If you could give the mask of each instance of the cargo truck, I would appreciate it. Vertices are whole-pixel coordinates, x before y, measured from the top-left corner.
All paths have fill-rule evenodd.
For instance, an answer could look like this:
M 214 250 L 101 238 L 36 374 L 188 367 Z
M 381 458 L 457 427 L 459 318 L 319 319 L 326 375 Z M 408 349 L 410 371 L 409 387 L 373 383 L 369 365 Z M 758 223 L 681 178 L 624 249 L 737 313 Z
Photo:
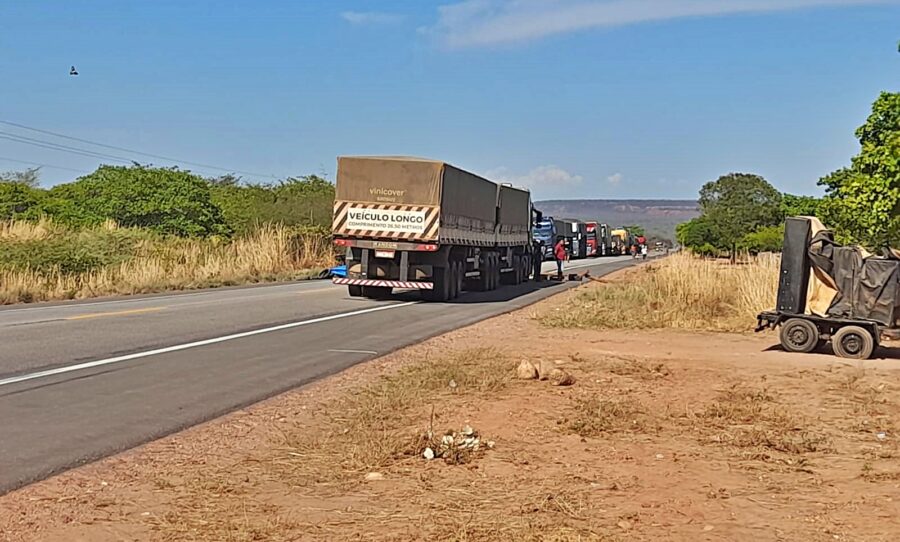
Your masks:
M 553 249 L 558 238 L 556 224 L 558 222 L 551 217 L 544 217 L 535 223 L 533 230 L 533 239 L 538 242 L 540 248 L 540 252 L 539 256 L 544 260 L 553 260 Z
M 586 222 L 587 234 L 587 243 L 588 247 L 587 254 L 590 257 L 606 256 L 610 254 L 611 244 L 609 229 L 608 225 L 595 222 Z
M 613 254 L 618 255 L 625 255 L 629 253 L 629 250 L 632 243 L 629 232 L 624 228 L 619 228 L 611 231 Z
M 455 298 L 465 290 L 493 290 L 503 283 L 518 284 L 528 279 L 532 266 L 532 225 L 541 215 L 533 209 L 529 192 L 506 185 L 500 185 L 441 161 L 407 157 L 339 157 L 333 227 L 334 243 L 346 249 L 347 276 L 333 278 L 333 283 L 346 285 L 351 296 L 379 299 L 389 297 L 394 289 L 420 290 L 425 300 L 444 301 Z

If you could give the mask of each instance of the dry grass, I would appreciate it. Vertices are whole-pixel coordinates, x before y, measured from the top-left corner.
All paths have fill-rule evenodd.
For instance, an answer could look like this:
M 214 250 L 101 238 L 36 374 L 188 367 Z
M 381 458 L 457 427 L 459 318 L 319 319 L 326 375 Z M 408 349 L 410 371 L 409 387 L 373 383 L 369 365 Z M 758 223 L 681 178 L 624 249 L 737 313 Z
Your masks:
M 595 437 L 607 433 L 627 431 L 646 431 L 645 410 L 640 403 L 632 399 L 601 399 L 597 397 L 576 399 L 572 413 L 560 422 L 570 431 L 583 437 Z
M 655 328 L 672 328 L 720 331 L 744 331 L 752 328 L 759 312 L 771 307 L 776 296 L 779 259 L 776 255 L 765 254 L 737 264 L 699 258 L 686 253 L 681 253 L 640 268 L 613 285 L 592 287 L 574 294 L 571 302 L 542 316 L 543 322 L 553 327 L 642 329 Z
M 411 366 L 352 392 L 324 407 L 321 414 L 327 418 L 327 429 L 314 436 L 309 435 L 303 422 L 284 430 L 281 444 L 290 460 L 279 464 L 279 475 L 292 479 L 299 485 L 327 482 L 338 482 L 359 476 L 369 471 L 384 468 L 401 459 L 421 454 L 431 437 L 422 437 L 430 431 L 434 435 L 443 434 L 446 429 L 460 428 L 433 427 L 445 417 L 443 405 L 459 394 L 480 397 L 502 390 L 512 379 L 513 363 L 493 349 L 469 349 L 435 360 L 428 360 Z
M 185 239 L 148 235 L 142 232 L 126 239 L 125 254 L 113 263 L 77 272 L 66 272 L 57 267 L 45 269 L 17 266 L 0 267 L 0 304 L 94 297 L 108 295 L 122 295 L 304 278 L 314 275 L 333 263 L 333 251 L 328 239 L 318 234 L 296 232 L 280 225 L 267 225 L 246 236 L 227 241 L 212 239 Z M 3 243 L 41 242 L 66 233 L 64 229 L 48 221 L 0 223 L 0 251 Z M 114 223 L 97 228 L 109 231 L 118 229 Z M 90 231 L 77 234 L 89 237 Z M 81 242 L 77 235 L 71 243 Z

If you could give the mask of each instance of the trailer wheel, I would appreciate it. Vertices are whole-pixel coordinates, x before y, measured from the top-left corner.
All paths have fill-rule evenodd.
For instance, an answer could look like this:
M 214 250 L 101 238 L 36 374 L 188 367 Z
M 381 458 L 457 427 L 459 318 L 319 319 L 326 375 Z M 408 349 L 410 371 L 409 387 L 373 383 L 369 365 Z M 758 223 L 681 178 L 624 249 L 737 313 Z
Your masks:
M 423 296 L 428 301 L 446 302 L 449 297 L 449 277 L 450 273 L 448 268 L 442 267 L 434 267 L 432 276 L 433 290 L 422 290 Z
M 491 271 L 492 281 L 492 285 L 491 290 L 496 290 L 500 285 L 500 280 L 502 276 L 500 268 L 500 259 L 498 254 L 492 254 L 492 267 Z
M 465 290 L 465 285 L 466 281 L 465 272 L 466 265 L 465 261 L 457 261 L 457 296 L 461 295 Z
M 875 340 L 872 334 L 863 327 L 850 325 L 850 326 L 843 327 L 836 332 L 832 338 L 832 344 L 834 351 L 839 357 L 851 359 L 867 359 L 871 357 L 875 347 Z
M 379 287 L 367 286 L 362 288 L 362 295 L 368 299 L 379 300 L 383 300 L 387 299 L 391 296 L 392 292 L 392 288 L 388 287 Z
M 512 277 L 512 284 L 517 285 L 521 284 L 523 280 L 522 277 L 522 262 L 524 258 L 517 255 L 513 257 L 512 266 L 512 272 L 510 273 Z
M 811 321 L 800 318 L 790 318 L 781 326 L 780 335 L 781 346 L 788 352 L 807 353 L 812 352 L 818 346 L 819 338 L 818 328 Z
M 458 277 L 458 264 L 454 261 L 450 261 L 448 269 L 448 299 L 451 300 L 459 296 Z
M 348 292 L 350 297 L 363 297 L 363 291 L 362 286 L 354 285 L 348 285 Z

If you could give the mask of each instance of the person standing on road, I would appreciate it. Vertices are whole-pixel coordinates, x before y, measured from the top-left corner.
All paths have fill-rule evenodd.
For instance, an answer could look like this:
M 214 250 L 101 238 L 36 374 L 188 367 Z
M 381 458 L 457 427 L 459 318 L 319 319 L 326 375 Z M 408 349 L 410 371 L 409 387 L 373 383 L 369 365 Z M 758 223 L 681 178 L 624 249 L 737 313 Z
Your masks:
M 647 245 L 642 245 L 641 250 L 642 259 L 645 261 L 648 255 L 648 249 Z
M 534 282 L 540 282 L 542 279 L 541 271 L 544 253 L 544 245 L 543 241 L 534 240 L 533 245 L 533 266 Z
M 562 280 L 563 276 L 563 263 L 567 258 L 567 253 L 565 241 L 562 237 L 557 243 L 554 248 L 554 256 L 557 264 L 558 276 L 559 280 Z

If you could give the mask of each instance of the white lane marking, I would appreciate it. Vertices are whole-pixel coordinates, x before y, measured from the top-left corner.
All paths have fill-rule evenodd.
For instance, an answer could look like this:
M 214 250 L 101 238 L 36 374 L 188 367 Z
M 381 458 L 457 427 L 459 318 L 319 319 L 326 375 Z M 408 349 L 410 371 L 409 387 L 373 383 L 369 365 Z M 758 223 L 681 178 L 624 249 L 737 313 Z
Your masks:
M 252 331 L 238 333 L 210 339 L 177 345 L 115 357 L 21 375 L 0 380 L 0 387 L 40 378 L 62 374 L 85 369 L 128 361 L 136 359 L 210 345 L 267 333 L 330 321 L 364 314 L 405 307 L 419 303 L 418 300 L 399 304 L 382 306 L 280 325 Z
M 255 290 L 265 290 L 295 287 L 302 291 L 315 285 L 320 285 L 324 281 L 314 280 L 281 284 L 277 283 L 263 286 L 255 285 L 228 289 L 220 288 L 187 293 L 178 293 L 162 295 L 152 295 L 140 298 L 130 297 L 118 299 L 80 303 L 61 303 L 50 305 L 27 306 L 19 308 L 9 308 L 0 310 L 0 315 L 19 312 L 49 310 L 57 309 L 62 310 L 70 309 L 75 310 L 91 307 L 116 304 L 151 302 L 166 299 L 177 299 L 220 294 L 251 292 Z
M 339 349 L 332 349 L 328 352 L 341 353 L 347 353 L 368 354 L 375 355 L 379 353 L 375 351 L 363 350 Z

